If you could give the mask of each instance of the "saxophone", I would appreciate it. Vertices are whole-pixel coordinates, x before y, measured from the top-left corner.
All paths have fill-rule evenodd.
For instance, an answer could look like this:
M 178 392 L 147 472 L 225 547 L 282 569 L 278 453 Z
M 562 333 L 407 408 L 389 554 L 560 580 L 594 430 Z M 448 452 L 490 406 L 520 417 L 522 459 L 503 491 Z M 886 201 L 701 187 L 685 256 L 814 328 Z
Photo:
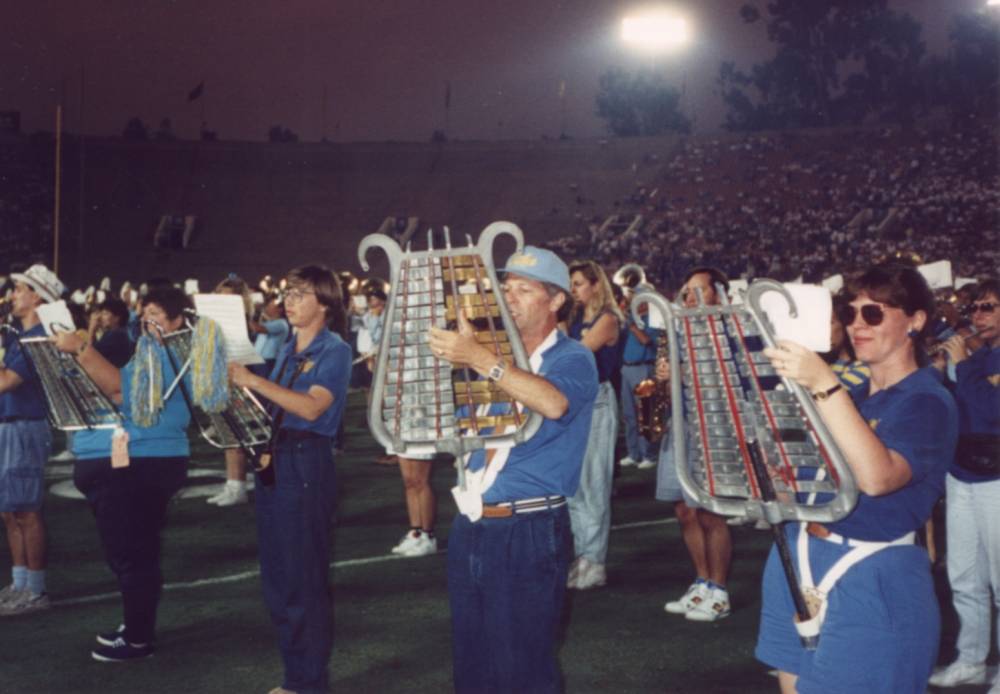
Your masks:
M 651 443 L 655 443 L 660 440 L 666 430 L 666 422 L 671 400 L 669 381 L 658 381 L 653 377 L 644 379 L 635 386 L 633 390 L 636 400 L 636 413 L 639 432 Z M 656 362 L 668 359 L 669 343 L 665 332 L 657 339 Z

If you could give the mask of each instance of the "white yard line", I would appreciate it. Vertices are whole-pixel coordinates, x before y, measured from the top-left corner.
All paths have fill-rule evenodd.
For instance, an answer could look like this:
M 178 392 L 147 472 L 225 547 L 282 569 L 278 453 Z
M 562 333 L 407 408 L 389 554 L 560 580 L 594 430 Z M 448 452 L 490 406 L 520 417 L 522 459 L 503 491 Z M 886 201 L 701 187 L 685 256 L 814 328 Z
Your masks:
M 169 583 L 162 588 L 166 591 L 181 590 L 226 584 L 256 578 L 259 574 L 259 570 L 255 569 L 234 574 L 185 582 Z M 411 558 L 391 554 L 371 557 L 336 561 L 332 562 L 331 566 L 336 569 L 340 569 L 394 561 L 404 561 Z M 120 592 L 105 593 L 53 601 L 52 605 L 56 607 L 66 607 L 97 602 L 119 598 Z M 675 523 L 677 519 L 672 517 L 658 520 L 640 521 L 612 526 L 611 531 L 624 530 Z M 438 554 L 444 554 L 446 550 L 439 550 Z

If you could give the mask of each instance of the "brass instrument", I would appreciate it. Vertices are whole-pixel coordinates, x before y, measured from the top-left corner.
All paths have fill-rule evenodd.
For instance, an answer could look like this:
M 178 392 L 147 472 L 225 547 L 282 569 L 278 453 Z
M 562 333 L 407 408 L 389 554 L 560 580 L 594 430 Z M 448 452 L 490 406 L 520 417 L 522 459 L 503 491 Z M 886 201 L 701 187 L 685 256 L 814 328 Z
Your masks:
M 622 288 L 623 292 L 628 296 L 634 294 L 641 286 L 649 286 L 647 280 L 645 272 L 642 267 L 634 263 L 630 263 L 624 265 L 615 272 L 612 278 L 612 282 Z
M 651 443 L 659 442 L 665 432 L 671 398 L 669 382 L 656 380 L 654 376 L 642 380 L 634 387 L 633 391 L 636 401 L 636 414 L 639 433 Z M 669 342 L 665 334 L 657 338 L 656 362 L 667 359 L 669 354 Z
M 430 326 L 454 328 L 459 310 L 463 311 L 475 330 L 477 339 L 524 370 L 530 370 L 529 360 L 500 290 L 492 260 L 492 247 L 496 238 L 504 234 L 514 237 L 518 251 L 523 247 L 523 234 L 515 224 L 495 221 L 483 231 L 476 245 L 468 236 L 468 246 L 452 248 L 449 232 L 445 227 L 445 249 L 433 248 L 433 233 L 428 233 L 427 251 L 403 251 L 395 240 L 382 234 L 370 234 L 362 240 L 358 250 L 359 264 L 367 271 L 366 251 L 379 246 L 389 256 L 391 284 L 385 311 L 385 324 L 374 370 L 368 414 L 369 427 L 379 443 L 401 455 L 446 452 L 455 455 L 460 487 L 465 488 L 463 455 L 477 449 L 510 447 L 531 437 L 543 421 L 538 413 L 524 410 L 504 392 L 487 380 L 477 380 L 469 366 L 449 362 L 433 354 L 427 342 Z

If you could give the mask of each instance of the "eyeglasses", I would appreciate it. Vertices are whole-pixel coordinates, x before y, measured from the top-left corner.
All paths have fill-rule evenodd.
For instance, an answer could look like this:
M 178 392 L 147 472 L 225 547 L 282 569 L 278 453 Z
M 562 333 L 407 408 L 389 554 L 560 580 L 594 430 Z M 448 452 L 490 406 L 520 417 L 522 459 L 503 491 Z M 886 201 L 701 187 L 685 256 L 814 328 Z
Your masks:
M 974 314 L 977 312 L 981 312 L 987 314 L 992 314 L 997 305 L 995 302 L 980 302 L 969 304 L 967 308 L 969 315 Z
M 317 292 L 310 290 L 304 290 L 296 288 L 289 290 L 285 293 L 285 301 L 291 303 L 296 303 L 304 299 L 305 295 L 315 295 Z
M 869 326 L 874 327 L 879 325 L 885 320 L 885 314 L 881 304 L 872 303 L 863 305 L 860 309 L 860 313 L 863 321 Z M 845 328 L 853 324 L 858 314 L 858 309 L 850 304 L 845 304 L 837 308 L 837 314 L 838 318 Z

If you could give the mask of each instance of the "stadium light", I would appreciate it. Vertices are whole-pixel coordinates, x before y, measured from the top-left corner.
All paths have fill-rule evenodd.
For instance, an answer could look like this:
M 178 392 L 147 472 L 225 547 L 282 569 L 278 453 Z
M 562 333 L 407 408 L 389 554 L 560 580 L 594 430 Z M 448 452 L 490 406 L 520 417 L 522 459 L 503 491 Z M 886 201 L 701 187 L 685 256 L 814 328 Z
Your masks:
M 670 9 L 661 8 L 640 11 L 622 18 L 621 35 L 624 42 L 642 51 L 657 54 L 667 53 L 681 48 L 691 41 L 691 29 L 688 20 L 680 14 Z
M 986 6 L 989 8 L 1000 8 L 1000 0 L 987 0 Z

